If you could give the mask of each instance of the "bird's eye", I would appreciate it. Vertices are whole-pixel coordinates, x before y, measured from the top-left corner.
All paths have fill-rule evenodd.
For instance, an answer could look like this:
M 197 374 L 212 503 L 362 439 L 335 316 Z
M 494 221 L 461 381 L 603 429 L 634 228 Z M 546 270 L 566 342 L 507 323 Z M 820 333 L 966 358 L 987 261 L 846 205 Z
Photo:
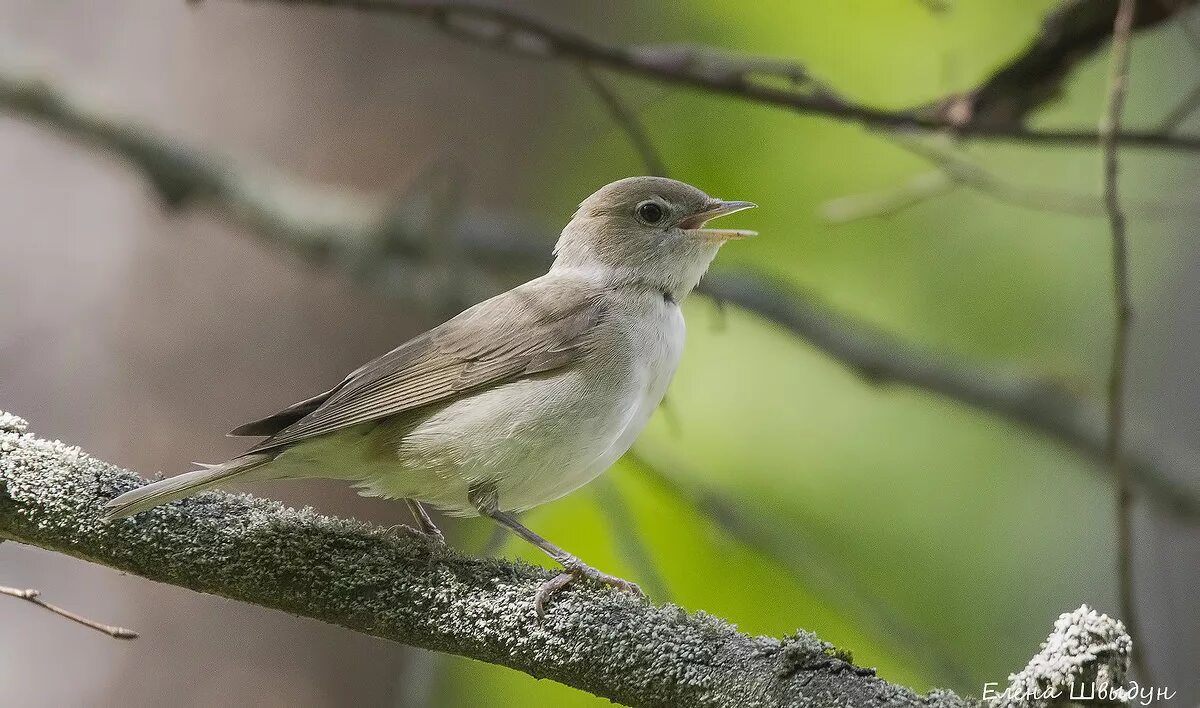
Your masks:
M 659 223 L 664 217 L 664 210 L 659 204 L 653 201 L 646 201 L 639 204 L 636 209 L 637 216 L 644 222 L 651 225 Z

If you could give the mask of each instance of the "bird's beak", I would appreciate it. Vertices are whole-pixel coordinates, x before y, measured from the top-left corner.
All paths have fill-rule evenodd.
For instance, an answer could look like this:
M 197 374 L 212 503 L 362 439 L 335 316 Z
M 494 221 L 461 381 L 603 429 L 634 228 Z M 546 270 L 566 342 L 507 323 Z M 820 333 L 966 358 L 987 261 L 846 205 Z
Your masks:
M 739 211 L 757 207 L 754 203 L 746 201 L 722 201 L 718 200 L 708 208 L 683 220 L 680 224 L 681 228 L 706 238 L 723 241 L 748 238 L 757 235 L 757 232 L 749 230 L 704 228 L 705 224 L 710 220 Z

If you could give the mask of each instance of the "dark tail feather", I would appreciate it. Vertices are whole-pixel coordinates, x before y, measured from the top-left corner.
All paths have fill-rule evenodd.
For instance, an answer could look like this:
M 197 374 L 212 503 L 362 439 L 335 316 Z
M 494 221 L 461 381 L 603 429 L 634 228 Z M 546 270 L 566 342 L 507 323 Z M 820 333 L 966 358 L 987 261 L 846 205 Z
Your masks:
M 297 403 L 283 410 L 265 418 L 244 424 L 233 430 L 227 435 L 236 437 L 247 436 L 267 436 L 274 435 L 298 421 L 314 411 L 332 395 L 334 389 Z
M 106 503 L 106 518 L 121 518 L 133 515 L 162 504 L 193 495 L 224 483 L 270 461 L 275 456 L 268 454 L 259 454 L 240 457 L 218 465 L 209 466 L 146 485 L 122 494 Z

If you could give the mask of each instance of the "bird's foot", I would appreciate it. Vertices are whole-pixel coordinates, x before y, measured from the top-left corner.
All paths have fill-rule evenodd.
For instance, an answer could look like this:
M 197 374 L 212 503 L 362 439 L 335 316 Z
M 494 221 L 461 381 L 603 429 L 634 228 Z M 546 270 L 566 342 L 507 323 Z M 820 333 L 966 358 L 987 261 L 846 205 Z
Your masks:
M 637 584 L 595 569 L 574 558 L 563 561 L 564 572 L 543 583 L 538 589 L 535 598 L 534 606 L 539 617 L 545 617 L 545 603 L 551 596 L 577 579 L 589 579 L 620 590 L 644 597 L 644 593 Z
M 441 546 L 445 546 L 446 542 L 443 534 L 436 526 L 429 529 L 421 529 L 415 528 L 406 524 L 397 524 L 392 526 L 384 528 L 381 533 L 382 537 L 394 540 L 415 537 L 423 539 L 434 545 Z

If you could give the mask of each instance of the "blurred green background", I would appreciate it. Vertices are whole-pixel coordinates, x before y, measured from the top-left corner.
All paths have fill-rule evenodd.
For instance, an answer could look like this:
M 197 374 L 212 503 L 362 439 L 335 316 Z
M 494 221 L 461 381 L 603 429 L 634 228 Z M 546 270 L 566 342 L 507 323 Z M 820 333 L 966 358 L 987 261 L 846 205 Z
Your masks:
M 789 333 L 743 312 L 695 296 L 685 304 L 690 339 L 666 405 L 626 459 L 590 487 L 528 514 L 527 525 L 599 568 L 642 583 L 655 599 L 726 618 L 748 632 L 780 636 L 809 629 L 891 680 L 923 691 L 939 685 L 974 695 L 1025 665 L 1059 614 L 1084 604 L 1115 612 L 1112 492 L 1105 473 L 1067 447 L 996 417 L 916 389 L 872 385 Z M 149 475 L 241 452 L 221 432 L 327 388 L 355 366 L 438 322 L 438 274 L 406 272 L 399 300 L 336 268 L 321 268 L 228 222 L 217 209 L 165 213 L 136 171 L 22 120 L 0 121 L 0 254 L 0 300 L 22 304 L 0 311 L 0 406 L 31 420 L 32 429 Z M 308 181 L 368 194 L 411 196 L 432 170 L 449 176 L 460 206 L 532 220 L 544 236 L 559 231 L 581 199 L 603 184 L 647 169 L 571 63 L 540 62 L 458 42 L 420 22 L 262 2 L 146 3 L 141 0 L 0 2 L 0 48 L 48 65 L 45 74 L 170 137 Z M 1009 205 L 965 186 L 888 216 L 831 224 L 822 216 L 832 199 L 888 191 L 933 168 L 889 137 L 854 125 L 600 72 L 643 122 L 673 176 L 722 198 L 752 200 L 761 206 L 728 222 L 762 234 L 724 249 L 713 268 L 761 270 L 911 344 L 1047 379 L 1098 402 L 1103 394 L 1112 329 L 1107 220 Z M 143 581 L 9 543 L 0 548 L 3 582 L 41 588 L 70 608 L 142 631 L 142 640 L 117 647 L 11 603 L 0 607 L 0 684 L 27 705 L 241 705 L 584 706 L 608 701 L 487 664 L 400 647 L 332 627 Z M 870 105 L 905 109 L 971 88 L 1027 45 L 1053 3 L 1046 0 L 794 0 L 571 3 L 531 0 L 502 4 L 612 44 L 698 44 L 797 61 L 841 94 Z M 1194 228 L 1198 172 L 1194 154 L 1124 150 L 1121 190 L 1129 211 L 1136 318 L 1130 403 L 1134 431 L 1150 428 L 1183 449 L 1200 435 Z M 1162 684 L 1196 692 L 1200 547 L 1193 522 L 1167 521 L 1139 506 L 1139 587 Z M 1126 124 L 1151 129 L 1195 85 L 1200 54 L 1180 28 L 1189 16 L 1135 36 Z M 1036 191 L 1099 195 L 1101 166 L 1097 150 L 971 141 L 965 153 L 1004 181 Z M 1032 115 L 1033 126 L 1092 127 L 1100 120 L 1108 58 L 1101 50 L 1070 73 L 1062 97 Z M 356 498 L 343 484 L 268 484 L 253 492 L 389 525 L 408 519 L 398 505 Z M 496 539 L 487 521 L 450 522 L 451 544 L 478 553 Z M 516 274 L 446 276 L 473 296 L 510 287 Z M 507 539 L 498 553 L 545 564 L 539 552 Z
M 737 542 L 626 461 L 612 471 L 676 603 L 727 618 L 749 632 L 780 636 L 805 627 L 889 678 L 922 690 L 941 685 L 978 695 L 985 680 L 1002 682 L 1032 655 L 1057 615 L 1083 602 L 1113 612 L 1111 488 L 1100 472 L 1069 449 L 993 417 L 918 391 L 871 385 L 785 333 L 731 307 L 724 315 L 695 297 L 686 307 L 690 340 L 668 403 L 636 445 L 637 454 L 681 484 L 717 491 L 751 513 L 775 538 L 772 555 Z M 752 199 L 761 205 L 738 220 L 762 236 L 724 248 L 715 268 L 748 266 L 781 276 L 838 307 L 917 343 L 1057 379 L 1070 390 L 1102 397 L 1111 324 L 1107 221 L 1009 206 L 964 188 L 893 215 L 833 226 L 822 219 L 822 204 L 841 196 L 886 190 L 931 167 L 862 127 L 626 80 L 615 85 L 638 111 L 673 175 L 725 198 Z M 943 14 L 914 1 L 797 3 L 782 0 L 756 3 L 694 2 L 612 30 L 625 43 L 644 42 L 646 22 L 666 34 L 655 41 L 693 42 L 794 59 L 839 91 L 874 105 L 907 108 L 972 86 L 1027 44 L 1051 3 L 956 2 Z M 559 216 L 595 185 L 645 169 L 621 130 L 609 126 L 599 140 L 580 140 L 580 119 L 565 120 L 542 148 L 545 191 L 536 193 Z M 1153 297 L 1159 272 L 1169 263 L 1179 226 L 1134 205 L 1166 195 L 1191 172 L 1190 158 L 1150 153 L 1124 158 L 1123 192 L 1133 214 L 1135 291 L 1139 300 Z M 1005 179 L 1025 186 L 1099 194 L 1100 160 L 1094 150 L 973 144 L 968 153 Z M 478 662 L 453 659 L 441 692 L 448 705 L 599 705 L 607 701 Z M 1137 40 L 1127 122 L 1147 127 L 1196 72 L 1182 33 L 1163 30 Z M 615 547 L 609 519 L 597 509 L 597 492 L 585 491 L 530 514 L 529 523 L 599 565 L 640 580 Z M 1035 114 L 1035 126 L 1095 125 L 1104 95 L 1108 53 L 1101 52 L 1070 78 L 1064 99 Z M 512 541 L 505 551 L 542 564 L 538 554 Z

